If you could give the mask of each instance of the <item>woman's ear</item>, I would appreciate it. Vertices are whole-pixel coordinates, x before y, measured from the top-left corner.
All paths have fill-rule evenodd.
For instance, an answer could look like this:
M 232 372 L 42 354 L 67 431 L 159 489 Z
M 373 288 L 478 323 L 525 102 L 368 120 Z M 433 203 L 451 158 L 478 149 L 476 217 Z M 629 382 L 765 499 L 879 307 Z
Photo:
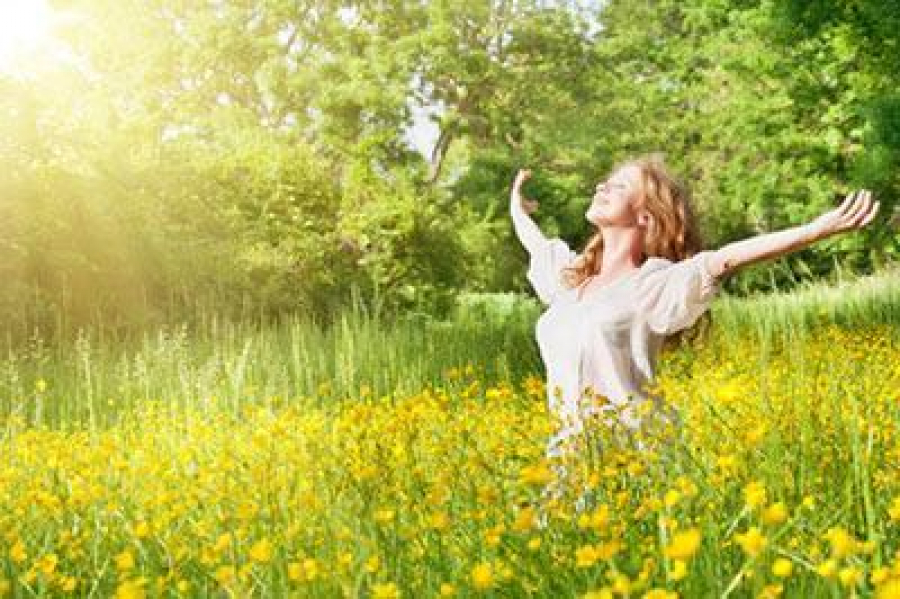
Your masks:
M 640 226 L 645 228 L 649 227 L 652 222 L 653 218 L 646 210 L 640 210 L 638 214 L 638 223 Z

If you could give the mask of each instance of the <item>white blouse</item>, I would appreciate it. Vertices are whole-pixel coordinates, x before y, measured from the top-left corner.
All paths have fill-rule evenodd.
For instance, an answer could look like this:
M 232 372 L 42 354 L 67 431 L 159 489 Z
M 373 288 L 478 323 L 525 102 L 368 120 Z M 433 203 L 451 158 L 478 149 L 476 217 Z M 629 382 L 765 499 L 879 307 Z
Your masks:
M 629 430 L 637 430 L 650 407 L 653 414 L 667 418 L 678 417 L 657 397 L 653 397 L 642 388 L 654 378 L 657 355 L 666 335 L 691 327 L 708 307 L 720 288 L 720 283 L 709 269 L 707 258 L 713 251 L 706 250 L 678 262 L 651 256 L 637 269 L 599 288 L 588 290 L 579 301 L 577 288 L 567 288 L 562 280 L 562 269 L 576 259 L 576 254 L 559 238 L 548 239 L 531 255 L 527 277 L 542 302 L 549 306 L 536 323 L 536 337 L 547 374 L 548 405 L 552 415 L 559 417 L 560 427 L 548 443 L 547 456 L 559 455 L 562 442 L 583 430 L 582 417 L 607 411 Z M 639 411 L 637 406 L 649 399 L 654 403 Z M 590 396 L 592 392 L 606 398 L 598 401 Z M 605 422 L 614 423 L 607 415 Z

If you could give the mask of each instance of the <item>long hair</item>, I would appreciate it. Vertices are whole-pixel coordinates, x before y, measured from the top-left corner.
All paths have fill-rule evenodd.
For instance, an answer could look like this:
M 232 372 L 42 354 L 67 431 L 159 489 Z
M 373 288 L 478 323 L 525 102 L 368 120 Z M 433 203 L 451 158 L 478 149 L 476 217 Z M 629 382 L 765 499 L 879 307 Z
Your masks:
M 628 166 L 636 166 L 639 172 L 641 204 L 650 215 L 644 243 L 642 262 L 651 257 L 660 257 L 675 261 L 686 259 L 703 250 L 705 245 L 697 226 L 689 191 L 686 185 L 669 171 L 661 154 L 650 154 L 633 159 L 619 165 L 615 170 Z M 586 243 L 582 251 L 570 266 L 564 269 L 563 280 L 570 288 L 578 286 L 591 276 L 600 273 L 604 243 L 602 232 L 599 227 Z M 679 342 L 685 335 L 678 333 L 669 336 L 666 341 Z M 708 311 L 703 317 L 709 320 Z

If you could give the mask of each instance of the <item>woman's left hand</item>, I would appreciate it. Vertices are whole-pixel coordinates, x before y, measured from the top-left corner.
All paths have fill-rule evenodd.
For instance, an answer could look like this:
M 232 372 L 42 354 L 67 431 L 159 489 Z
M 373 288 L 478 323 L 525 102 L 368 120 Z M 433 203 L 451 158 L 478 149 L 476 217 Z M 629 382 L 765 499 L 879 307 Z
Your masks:
M 820 238 L 861 228 L 870 223 L 877 213 L 879 208 L 879 202 L 872 202 L 871 192 L 866 190 L 860 190 L 849 193 L 840 206 L 816 218 L 810 225 L 815 232 L 816 237 Z

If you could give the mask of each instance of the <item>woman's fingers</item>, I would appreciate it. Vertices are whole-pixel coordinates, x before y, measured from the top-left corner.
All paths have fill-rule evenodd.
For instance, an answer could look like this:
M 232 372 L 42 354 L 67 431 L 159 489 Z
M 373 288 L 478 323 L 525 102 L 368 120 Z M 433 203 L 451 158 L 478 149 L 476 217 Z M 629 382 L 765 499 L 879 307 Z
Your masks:
M 860 216 L 859 215 L 857 226 L 862 227 L 865 222 L 873 215 L 873 207 L 877 212 L 877 208 L 875 208 L 875 204 L 872 199 L 872 195 L 870 191 L 865 191 L 865 208 Z
M 876 201 L 873 206 L 868 215 L 860 225 L 862 227 L 867 226 L 874 218 L 878 212 L 880 206 L 880 202 Z
M 516 176 L 515 183 L 517 187 L 522 185 L 531 175 L 531 171 L 527 169 L 519 169 Z
M 818 231 L 827 236 L 864 227 L 872 221 L 877 214 L 880 203 L 872 201 L 872 192 L 868 190 L 857 190 L 848 194 L 840 206 L 823 214 L 814 221 Z
M 873 219 L 877 213 L 879 204 L 878 202 L 872 202 L 871 192 L 866 192 L 866 209 L 860 217 L 857 226 L 862 227 Z
M 873 220 L 877 214 L 880 204 L 879 202 L 872 202 L 872 192 L 864 189 L 851 194 L 854 198 L 852 205 L 840 218 L 841 223 L 839 227 L 843 230 L 850 230 L 864 227 Z
M 853 204 L 856 196 L 858 192 L 855 191 L 848 194 L 847 195 L 842 203 L 836 210 L 839 216 L 843 217 L 846 214 Z
M 858 191 L 852 207 L 845 218 L 850 227 L 854 227 L 866 213 L 868 209 L 870 200 L 866 191 Z

